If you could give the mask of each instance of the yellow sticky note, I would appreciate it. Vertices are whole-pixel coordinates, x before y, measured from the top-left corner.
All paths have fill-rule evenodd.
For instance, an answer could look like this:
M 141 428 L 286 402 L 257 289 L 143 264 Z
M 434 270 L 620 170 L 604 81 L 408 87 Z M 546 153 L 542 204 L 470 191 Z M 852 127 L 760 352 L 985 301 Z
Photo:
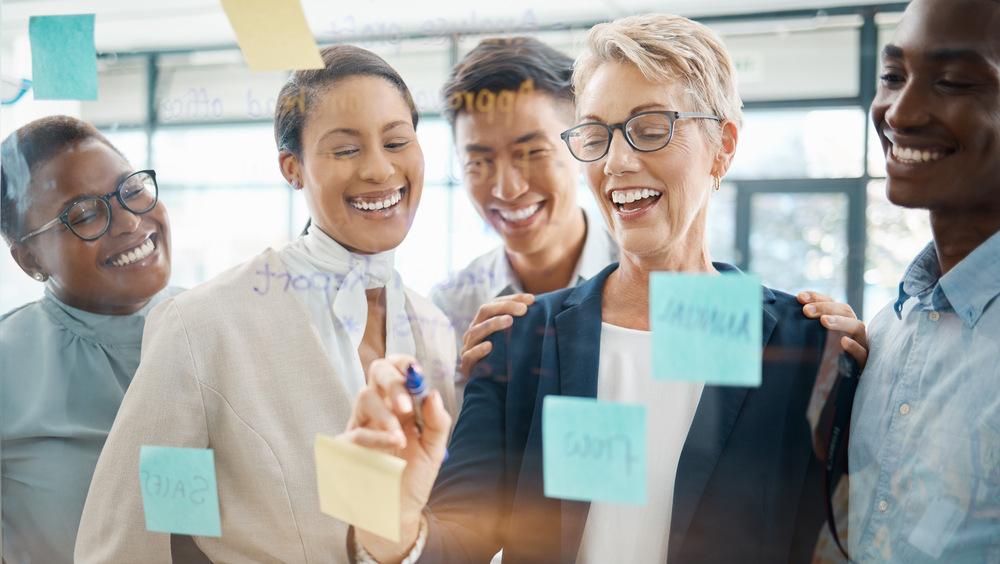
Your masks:
M 323 435 L 316 435 L 315 454 L 321 512 L 395 542 L 400 542 L 401 502 L 401 490 L 402 476 L 406 463 L 400 458 Z
M 222 5 L 237 36 L 237 41 L 250 68 L 257 71 L 316 69 L 325 67 L 313 36 L 308 26 L 299 0 L 222 0 Z

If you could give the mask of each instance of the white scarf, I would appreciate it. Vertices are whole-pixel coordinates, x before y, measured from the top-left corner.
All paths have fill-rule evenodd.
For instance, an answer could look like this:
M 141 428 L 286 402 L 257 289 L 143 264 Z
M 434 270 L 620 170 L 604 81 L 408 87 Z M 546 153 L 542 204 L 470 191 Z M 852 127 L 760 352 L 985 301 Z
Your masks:
M 306 234 L 292 242 L 279 252 L 282 260 L 293 275 L 312 277 L 319 272 L 334 279 L 326 292 L 315 290 L 296 293 L 309 311 L 334 370 L 343 380 L 353 399 L 365 385 L 365 371 L 358 353 L 358 348 L 366 328 L 368 310 L 365 290 L 385 287 L 386 297 L 386 353 L 415 355 L 415 344 L 411 321 L 406 311 L 406 299 L 400 275 L 394 269 L 394 250 L 371 255 L 350 252 L 315 225 L 311 225 Z

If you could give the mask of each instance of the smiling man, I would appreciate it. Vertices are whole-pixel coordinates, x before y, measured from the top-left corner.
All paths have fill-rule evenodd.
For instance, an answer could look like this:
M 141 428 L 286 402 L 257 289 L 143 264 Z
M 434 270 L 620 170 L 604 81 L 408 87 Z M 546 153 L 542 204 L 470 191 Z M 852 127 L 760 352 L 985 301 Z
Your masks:
M 916 0 L 908 6 L 892 43 L 884 47 L 881 80 L 871 113 L 887 158 L 887 195 L 895 205 L 928 210 L 934 239 L 904 272 L 897 302 L 886 307 L 870 324 L 870 357 L 858 391 L 853 417 L 850 450 L 850 541 L 852 556 L 858 562 L 1000 562 L 1000 395 L 996 391 L 1000 376 L 1000 218 L 1000 3 L 996 0 Z
M 460 338 L 461 374 L 468 374 L 472 366 L 492 350 L 485 337 L 512 324 L 514 316 L 523 315 L 536 295 L 570 286 L 591 277 L 618 258 L 617 247 L 610 238 L 600 217 L 588 217 L 577 203 L 578 166 L 559 137 L 574 121 L 574 103 L 571 81 L 573 59 L 533 38 L 485 39 L 457 64 L 443 90 L 469 197 L 480 215 L 502 237 L 503 245 L 483 255 L 433 290 L 431 298 L 446 313 Z

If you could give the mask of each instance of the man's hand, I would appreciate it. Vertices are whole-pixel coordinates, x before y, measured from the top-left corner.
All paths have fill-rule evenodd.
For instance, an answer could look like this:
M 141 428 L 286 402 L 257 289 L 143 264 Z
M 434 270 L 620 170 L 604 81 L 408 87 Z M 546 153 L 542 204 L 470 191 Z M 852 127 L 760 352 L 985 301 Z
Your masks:
M 847 304 L 833 301 L 831 297 L 815 292 L 800 292 L 797 297 L 800 303 L 804 304 L 803 312 L 808 318 L 819 319 L 821 324 L 829 330 L 844 333 L 840 340 L 841 347 L 856 360 L 860 369 L 864 369 L 867 361 L 869 344 L 867 338 L 865 324 L 859 320 L 851 307 Z
M 512 326 L 514 316 L 520 317 L 526 313 L 528 308 L 535 300 L 534 295 L 522 293 L 499 297 L 492 301 L 482 305 L 464 335 L 461 353 L 460 372 L 468 378 L 475 364 L 487 356 L 492 351 L 492 344 L 485 340 L 491 335 L 496 332 Z

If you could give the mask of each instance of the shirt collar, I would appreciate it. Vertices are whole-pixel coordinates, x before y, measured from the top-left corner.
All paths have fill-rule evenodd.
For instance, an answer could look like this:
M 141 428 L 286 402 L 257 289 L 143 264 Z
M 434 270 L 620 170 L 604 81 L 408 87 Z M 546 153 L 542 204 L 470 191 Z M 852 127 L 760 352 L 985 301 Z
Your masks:
M 43 310 L 67 330 L 88 341 L 103 345 L 127 347 L 140 347 L 145 319 L 150 310 L 170 293 L 166 290 L 160 292 L 138 311 L 127 315 L 112 315 L 93 313 L 70 306 L 62 301 L 46 287 L 43 297 L 40 301 Z
M 981 244 L 946 274 L 942 277 L 935 245 L 932 241 L 917 256 L 907 269 L 899 288 L 899 296 L 894 306 L 897 316 L 901 318 L 903 305 L 910 297 L 920 297 L 930 292 L 930 299 L 935 308 L 951 307 L 970 328 L 974 327 L 991 302 L 1000 294 L 1000 272 L 996 267 L 1000 254 L 1000 231 Z
M 572 277 L 570 286 L 575 286 L 585 280 L 593 277 L 618 258 L 618 247 L 604 227 L 603 219 L 595 216 L 586 210 L 581 208 L 585 220 L 586 230 L 584 245 Z M 488 282 L 490 296 L 496 297 L 524 291 L 521 283 L 510 264 L 504 247 L 502 245 L 492 252 L 490 275 Z

